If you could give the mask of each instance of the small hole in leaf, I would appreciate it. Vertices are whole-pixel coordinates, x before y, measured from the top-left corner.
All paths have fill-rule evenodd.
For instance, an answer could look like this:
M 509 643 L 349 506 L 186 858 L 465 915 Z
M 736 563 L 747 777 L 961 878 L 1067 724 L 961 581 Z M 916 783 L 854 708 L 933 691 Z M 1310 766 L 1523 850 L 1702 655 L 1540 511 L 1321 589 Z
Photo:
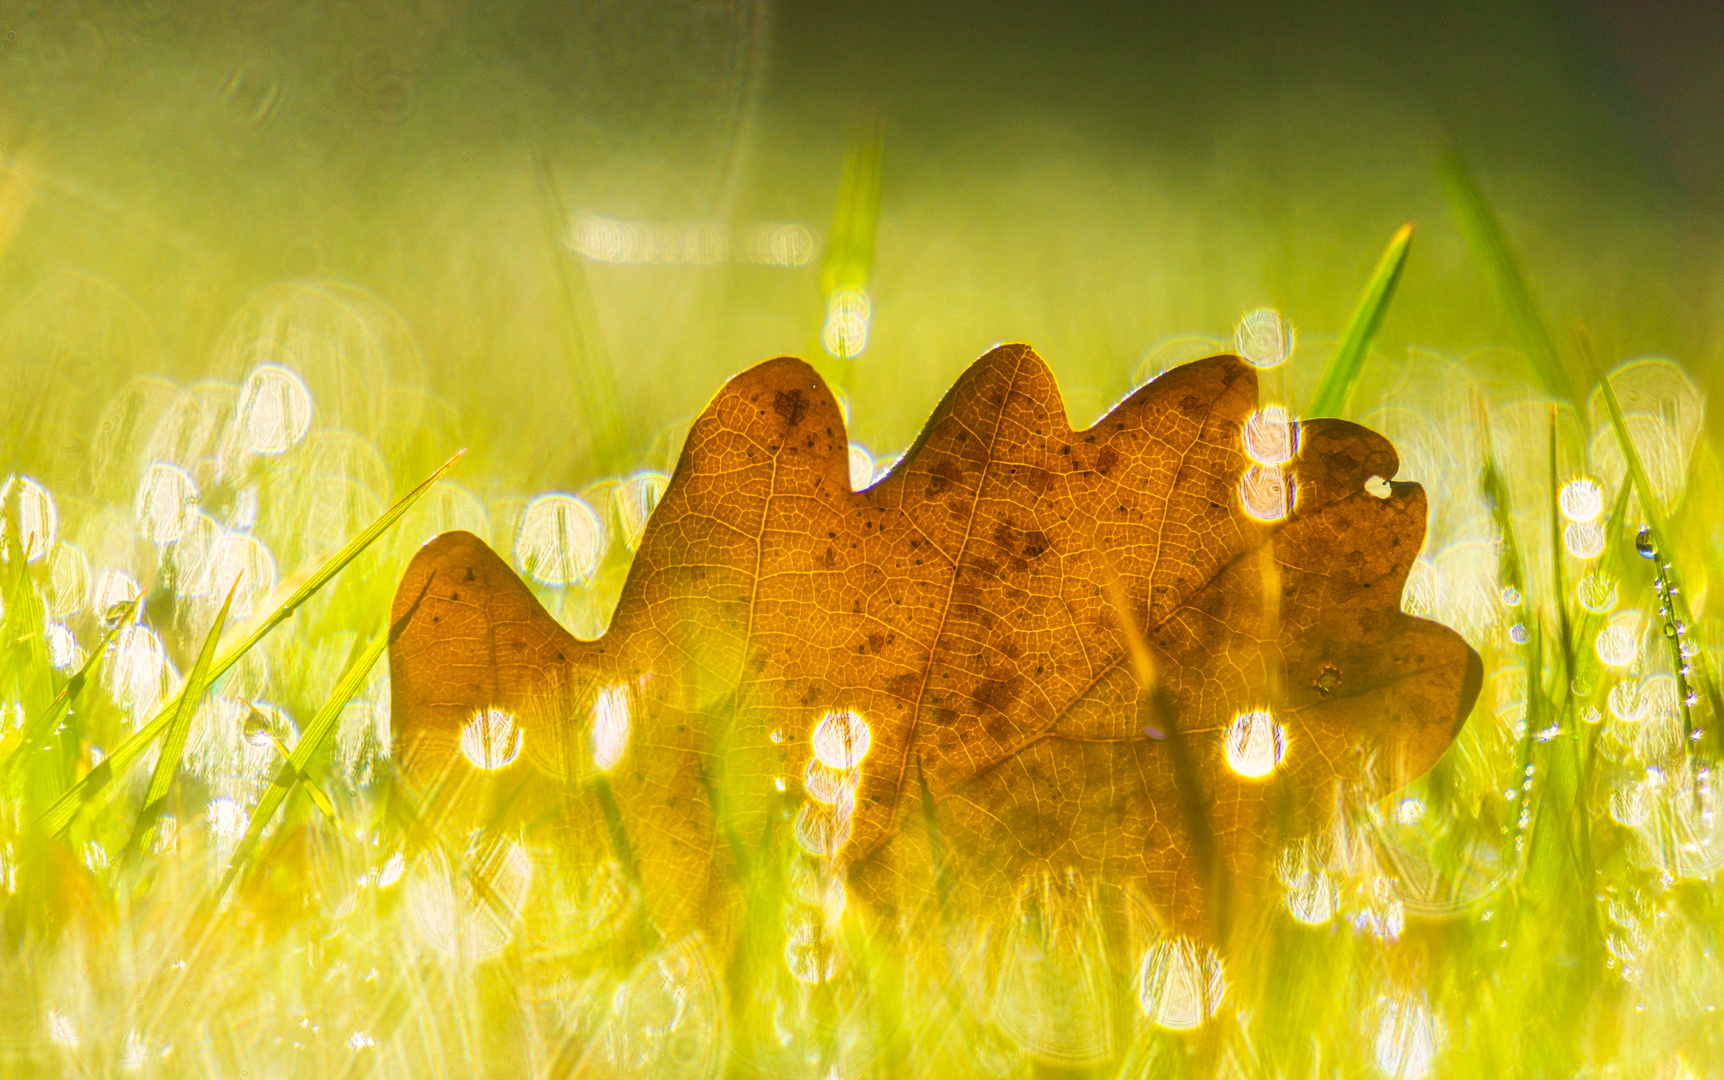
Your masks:
M 1379 475 L 1373 475 L 1364 482 L 1364 490 L 1369 494 L 1380 499 L 1388 499 L 1392 493 L 1392 488 L 1388 480 Z

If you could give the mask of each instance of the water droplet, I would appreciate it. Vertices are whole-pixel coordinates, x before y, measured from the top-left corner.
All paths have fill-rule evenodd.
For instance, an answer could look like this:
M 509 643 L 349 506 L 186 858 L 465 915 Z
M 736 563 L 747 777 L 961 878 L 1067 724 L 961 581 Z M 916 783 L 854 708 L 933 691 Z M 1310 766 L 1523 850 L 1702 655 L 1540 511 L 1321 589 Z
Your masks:
M 846 772 L 857 767 L 869 751 L 871 743 L 871 730 L 860 714 L 849 710 L 829 712 L 814 726 L 810 738 L 815 756 L 829 768 L 842 772 Z
M 463 726 L 461 736 L 461 752 L 475 768 L 489 771 L 504 768 L 514 762 L 522 748 L 524 736 L 513 715 L 502 709 L 490 708 L 477 711 Z
M 1522 595 L 1516 587 L 1511 585 L 1503 588 L 1500 594 L 1503 604 L 1512 607 L 1517 606 L 1521 603 Z
M 602 556 L 605 540 L 603 526 L 590 506 L 583 500 L 573 495 L 554 493 L 539 496 L 529 503 L 524 513 L 515 547 L 516 565 L 543 585 L 564 586 L 583 582 L 595 571 Z
M 99 574 L 91 594 L 91 609 L 99 616 L 105 627 L 111 627 L 126 609 L 128 605 L 140 595 L 141 589 L 134 577 L 125 571 L 116 569 L 106 569 Z
M 1253 710 L 1237 714 L 1223 737 L 1223 750 L 1228 766 L 1240 776 L 1256 779 L 1268 776 L 1282 760 L 1285 752 L 1285 733 L 1267 710 Z
M 1517 623 L 1510 627 L 1509 635 L 1512 641 L 1517 644 L 1524 644 L 1530 639 L 1530 631 L 1525 625 Z
M 1636 536 L 1636 549 L 1640 556 L 1647 559 L 1654 559 L 1657 555 L 1651 531 L 1649 526 L 1643 524 Z
M 1663 635 L 1667 638 L 1675 638 L 1677 635 L 1677 628 L 1673 623 L 1667 622 L 1662 625 Z
M 771 732 L 770 737 L 771 741 L 775 744 L 783 743 L 785 736 L 783 729 L 776 729 Z
M 273 743 L 275 735 L 271 716 L 263 710 L 254 706 L 248 710 L 243 727 L 243 739 L 254 748 L 269 748 Z

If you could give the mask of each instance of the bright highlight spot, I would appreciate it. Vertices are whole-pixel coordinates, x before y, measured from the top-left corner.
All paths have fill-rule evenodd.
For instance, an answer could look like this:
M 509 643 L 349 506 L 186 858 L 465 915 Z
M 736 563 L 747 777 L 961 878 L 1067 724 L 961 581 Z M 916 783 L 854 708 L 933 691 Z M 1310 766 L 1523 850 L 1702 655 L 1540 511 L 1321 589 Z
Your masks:
M 199 498 L 199 493 L 191 477 L 176 466 L 165 462 L 157 462 L 150 465 L 138 489 L 134 505 L 138 533 L 142 538 L 160 546 L 175 542 L 184 530 Z
M 516 565 L 543 585 L 565 586 L 585 581 L 595 570 L 602 554 L 604 535 L 600 520 L 588 504 L 576 496 L 560 493 L 537 496 L 526 508 L 515 547 Z
M 1204 948 L 1200 953 L 1197 945 L 1186 938 L 1170 938 L 1158 942 L 1147 951 L 1139 966 L 1136 989 L 1139 1005 L 1145 1016 L 1154 1024 L 1167 1030 L 1184 1031 L 1196 1029 L 1216 1012 L 1225 994 L 1225 981 L 1221 960 L 1212 949 Z
M 815 255 L 816 241 L 812 230 L 795 222 L 765 222 L 752 224 L 735 231 L 719 223 L 643 221 L 613 218 L 588 212 L 572 214 L 564 239 L 565 246 L 592 261 L 616 264 L 712 265 L 730 262 L 789 267 L 806 265 Z
M 1294 446 L 1293 429 L 1285 409 L 1278 405 L 1270 405 L 1256 411 L 1246 422 L 1243 429 L 1243 440 L 1246 454 L 1257 464 L 1269 466 L 1281 466 L 1293 458 Z
M 480 710 L 463 726 L 461 736 L 461 751 L 474 767 L 489 771 L 503 768 L 511 764 L 518 756 L 522 748 L 523 735 L 512 714 L 500 709 L 489 708 Z
M 628 691 L 624 684 L 618 683 L 601 690 L 594 701 L 592 718 L 592 751 L 595 765 L 601 770 L 608 771 L 620 760 L 628 745 L 631 727 Z
M 1603 498 L 1601 489 L 1597 482 L 1589 478 L 1581 477 L 1569 481 L 1562 489 L 1559 495 L 1559 507 L 1564 517 L 1575 523 L 1593 522 L 1603 511 Z
M 1596 521 L 1576 521 L 1567 525 L 1563 533 L 1565 547 L 1571 555 L 1579 559 L 1588 560 L 1598 557 L 1604 551 L 1606 536 L 1604 527 Z
M 828 353 L 839 359 L 849 359 L 861 354 L 867 348 L 871 311 L 871 300 L 864 288 L 844 287 L 833 290 L 828 299 L 827 314 L 822 333 L 822 342 Z
M 283 453 L 304 439 L 310 427 L 313 402 L 304 381 L 291 369 L 266 363 L 257 367 L 248 375 L 241 389 L 235 425 L 244 450 L 258 455 L 273 456 Z
M 814 727 L 810 736 L 813 753 L 826 767 L 842 772 L 857 768 L 868 752 L 871 744 L 871 732 L 865 720 L 855 711 L 844 710 L 828 713 Z
M 59 617 L 70 616 L 82 607 L 90 594 L 90 566 L 88 560 L 78 548 L 62 541 L 55 548 L 49 558 L 49 566 L 47 599 L 52 612 Z
M 1605 628 L 1599 632 L 1595 640 L 1595 647 L 1600 660 L 1608 666 L 1615 668 L 1628 667 L 1639 653 L 1639 613 L 1632 611 L 1617 613 Z
M 1239 355 L 1254 366 L 1260 368 L 1272 368 L 1286 361 L 1293 351 L 1293 332 L 1290 324 L 1286 324 L 1277 310 L 1270 308 L 1260 308 L 1246 314 L 1240 321 L 1235 334 L 1236 347 Z
M 668 486 L 669 478 L 663 473 L 649 470 L 635 473 L 618 484 L 613 493 L 613 500 L 622 529 L 624 542 L 631 551 L 638 547 L 646 525 Z
M 1285 736 L 1282 728 L 1267 710 L 1254 710 L 1242 713 L 1235 717 L 1223 738 L 1223 747 L 1228 766 L 1240 776 L 1255 779 L 1268 776 L 1281 761 L 1285 751 Z
M 58 539 L 58 511 L 52 496 L 39 482 L 27 476 L 13 476 L 8 478 L 0 494 L 0 523 L 15 525 L 27 563 L 38 562 L 52 551 Z M 0 547 L 0 558 L 9 557 L 4 547 Z
M 1279 468 L 1273 466 L 1253 465 L 1241 479 L 1239 491 L 1241 507 L 1248 516 L 1259 521 L 1272 522 L 1282 520 L 1287 515 L 1287 495 L 1285 481 Z
M 99 575 L 91 592 L 91 609 L 103 622 L 109 622 L 117 616 L 117 611 L 129 604 L 140 595 L 141 589 L 135 578 L 126 571 L 117 569 L 106 569 Z
M 872 484 L 875 474 L 875 463 L 869 451 L 860 444 L 852 442 L 848 448 L 848 461 L 851 491 L 860 491 Z
M 1594 613 L 1607 613 L 1615 608 L 1617 597 L 1617 587 L 1614 579 L 1606 575 L 1594 573 L 1585 576 L 1576 584 L 1576 599 L 1584 610 Z
M 1387 1003 L 1384 1008 L 1375 1043 L 1376 1068 L 1392 1080 L 1419 1080 L 1429 1074 L 1435 1053 L 1438 1036 L 1437 1021 L 1428 1008 L 1421 1003 L 1406 1001 Z

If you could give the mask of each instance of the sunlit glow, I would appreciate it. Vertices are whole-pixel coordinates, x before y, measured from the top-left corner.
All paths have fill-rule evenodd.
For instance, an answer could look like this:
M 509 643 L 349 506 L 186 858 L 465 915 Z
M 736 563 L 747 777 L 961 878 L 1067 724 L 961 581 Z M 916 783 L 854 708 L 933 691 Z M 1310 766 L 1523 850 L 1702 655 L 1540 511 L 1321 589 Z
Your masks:
M 1281 726 L 1267 710 L 1253 710 L 1237 714 L 1223 736 L 1223 749 L 1228 766 L 1240 776 L 1256 779 L 1268 776 L 1280 762 L 1285 752 L 1285 735 Z
M 79 1047 L 81 1040 L 71 1019 L 57 1010 L 49 1010 L 46 1019 L 49 1039 L 56 1044 L 69 1049 Z
M 598 516 L 584 500 L 570 494 L 552 493 L 539 496 L 529 503 L 523 515 L 515 547 L 515 564 L 543 585 L 565 586 L 585 581 L 596 568 L 603 552 L 604 530 Z
M 1226 984 L 1220 957 L 1211 949 L 1199 946 L 1187 938 L 1166 938 L 1149 948 L 1138 966 L 1135 990 L 1140 1009 L 1151 1023 L 1168 1030 L 1194 1030 L 1215 1014 L 1225 994 Z
M 1248 516 L 1259 521 L 1270 522 L 1278 521 L 1285 517 L 1288 511 L 1286 484 L 1280 468 L 1272 466 L 1254 465 L 1246 471 L 1240 482 L 1239 493 L 1241 507 Z
M 788 928 L 784 953 L 787 967 L 795 978 L 806 984 L 817 985 L 830 979 L 835 972 L 838 959 L 836 945 L 820 918 L 805 916 L 795 919 Z
M 630 550 L 638 548 L 647 524 L 669 484 L 669 478 L 661 472 L 648 470 L 635 473 L 618 484 L 613 493 L 613 500 L 625 543 Z
M 1624 418 L 1627 431 L 1658 501 L 1667 507 L 1673 505 L 1684 489 L 1687 465 L 1687 448 L 1676 429 L 1658 415 L 1629 415 Z M 1619 439 L 1613 426 L 1607 422 L 1595 434 L 1588 453 L 1596 469 L 1614 489 L 1626 480 L 1626 467 Z
M 1634 679 L 1623 679 L 1612 688 L 1608 696 L 1608 703 L 1611 714 L 1617 719 L 1628 722 L 1638 722 L 1646 717 L 1648 701 L 1640 692 L 1640 688 Z
M 592 752 L 595 765 L 601 770 L 608 771 L 620 760 L 628 746 L 631 726 L 629 695 L 626 685 L 617 683 L 600 690 L 595 698 L 592 714 Z
M 1411 615 L 1433 619 L 1438 611 L 1442 596 L 1441 592 L 1442 580 L 1435 564 L 1428 558 L 1421 556 L 1413 561 L 1403 591 L 1401 605 L 1404 612 Z
M 1267 466 L 1280 466 L 1291 460 L 1294 454 L 1294 434 L 1286 409 L 1279 405 L 1270 405 L 1258 410 L 1246 421 L 1243 431 L 1245 453 L 1257 464 Z
M 0 491 L 0 523 L 15 525 L 26 561 L 32 563 L 40 561 L 54 549 L 58 539 L 58 510 L 54 500 L 46 488 L 33 478 L 26 476 L 10 476 Z M 5 541 L 0 537 L 0 559 L 9 557 Z
M 262 364 L 251 371 L 241 388 L 235 424 L 243 449 L 255 454 L 269 456 L 282 454 L 303 440 L 309 430 L 312 416 L 312 399 L 306 384 L 297 373 L 287 368 L 271 364 Z
M 1640 614 L 1635 611 L 1625 611 L 1613 616 L 1608 625 L 1599 632 L 1595 640 L 1595 647 L 1600 660 L 1609 667 L 1622 668 L 1631 664 L 1639 654 L 1639 630 Z
M 180 537 L 199 498 L 199 493 L 191 477 L 176 466 L 165 462 L 156 462 L 149 466 L 138 488 L 134 506 L 138 533 L 142 538 L 160 546 L 172 543 Z
M 860 714 L 850 710 L 840 710 L 827 713 L 815 724 L 810 737 L 811 746 L 816 757 L 830 769 L 846 772 L 859 766 L 871 747 L 871 730 Z
M 194 597 L 214 595 L 219 592 L 224 594 L 233 581 L 217 582 L 221 552 L 227 533 L 213 518 L 201 512 L 193 512 L 172 548 L 177 590 L 182 596 Z
M 1393 484 L 1387 479 L 1379 475 L 1373 475 L 1364 480 L 1363 487 L 1365 492 L 1375 498 L 1386 500 L 1393 495 Z
M 714 265 L 733 261 L 759 265 L 793 267 L 805 265 L 814 257 L 816 246 L 814 235 L 806 226 L 791 222 L 762 222 L 734 231 L 721 223 L 663 222 L 619 219 L 582 211 L 571 216 L 564 242 L 572 250 L 591 261 L 618 264 Z
M 1571 523 L 1591 523 L 1602 514 L 1603 506 L 1602 490 L 1596 481 L 1586 477 L 1580 477 L 1570 481 L 1561 489 L 1558 502 L 1561 512 Z
M 839 359 L 848 359 L 860 355 L 867 347 L 872 310 L 869 295 L 865 290 L 857 287 L 841 287 L 833 291 L 828 298 L 826 317 L 822 332 L 822 343 L 829 354 Z
M 872 484 L 875 474 L 875 462 L 868 450 L 859 443 L 851 442 L 848 448 L 848 462 L 851 487 L 852 491 L 860 491 Z
M 1378 1071 L 1392 1080 L 1419 1080 L 1429 1074 L 1437 1045 L 1439 1028 L 1435 1016 L 1422 1002 L 1410 1001 L 1385 1002 L 1375 1042 L 1375 1058 Z
M 1578 559 L 1589 560 L 1597 557 L 1603 552 L 1606 542 L 1606 533 L 1604 527 L 1598 521 L 1570 522 L 1563 532 L 1564 546 L 1571 555 Z
M 1236 330 L 1235 342 L 1238 355 L 1257 368 L 1273 368 L 1285 362 L 1293 352 L 1294 336 L 1291 324 L 1285 322 L 1279 312 L 1271 308 L 1259 308 L 1243 316 Z
M 474 767 L 487 771 L 501 769 L 514 762 L 522 749 L 524 736 L 513 715 L 503 709 L 487 708 L 477 711 L 463 726 L 461 734 L 461 749 L 463 754 Z
M 211 832 L 218 837 L 230 841 L 236 841 L 243 836 L 249 824 L 249 815 L 243 806 L 231 798 L 219 797 L 210 801 L 208 808 L 208 818 Z

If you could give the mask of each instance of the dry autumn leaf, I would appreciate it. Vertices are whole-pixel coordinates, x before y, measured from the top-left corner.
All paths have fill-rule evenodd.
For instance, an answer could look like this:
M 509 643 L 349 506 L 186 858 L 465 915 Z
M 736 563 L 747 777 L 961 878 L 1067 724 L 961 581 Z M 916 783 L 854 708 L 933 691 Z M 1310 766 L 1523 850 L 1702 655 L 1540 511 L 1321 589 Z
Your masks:
M 959 378 L 901 464 L 864 491 L 850 490 L 845 426 L 828 388 L 805 362 L 776 358 L 731 379 L 694 424 L 678 467 L 644 534 L 608 633 L 591 642 L 567 634 L 504 562 L 471 534 L 447 533 L 423 547 L 402 577 L 393 617 L 409 616 L 391 652 L 394 735 L 404 774 L 440 813 L 470 823 L 489 812 L 541 813 L 546 793 L 605 837 L 635 876 L 651 922 L 669 936 L 697 928 L 721 939 L 737 926 L 747 860 L 789 834 L 841 872 L 869 910 L 889 916 L 927 901 L 938 877 L 972 899 L 1009 901 L 1016 884 L 1041 871 L 1136 887 L 1168 924 L 1195 937 L 1214 935 L 1228 896 L 1259 889 L 1280 843 L 1322 824 L 1340 786 L 1370 775 L 1395 786 L 1426 771 L 1450 744 L 1479 691 L 1481 663 L 1457 633 L 1399 610 L 1404 581 L 1423 541 L 1427 502 L 1418 484 L 1392 482 L 1398 459 L 1386 439 L 1349 422 L 1319 419 L 1285 427 L 1259 409 L 1255 370 L 1226 355 L 1169 370 L 1085 431 L 1071 431 L 1052 373 L 1026 345 L 992 350 Z

